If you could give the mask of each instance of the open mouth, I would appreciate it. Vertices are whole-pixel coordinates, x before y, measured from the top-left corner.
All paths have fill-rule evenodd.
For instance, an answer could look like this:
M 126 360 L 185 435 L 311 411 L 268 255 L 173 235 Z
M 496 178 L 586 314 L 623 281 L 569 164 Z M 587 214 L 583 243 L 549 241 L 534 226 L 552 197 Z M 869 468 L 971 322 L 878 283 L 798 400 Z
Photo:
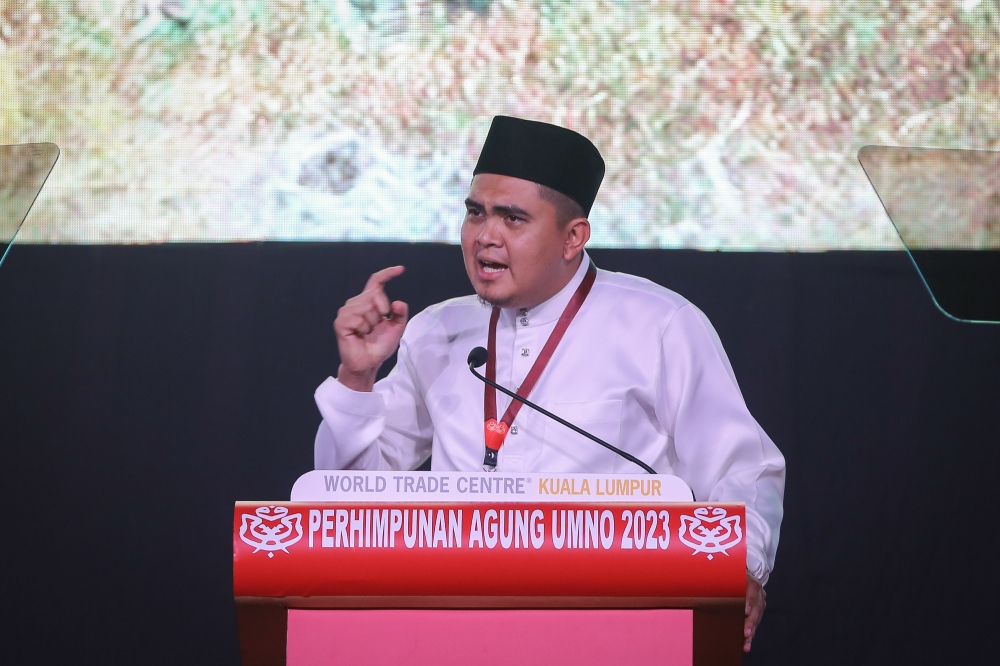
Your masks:
M 487 274 L 499 274 L 506 270 L 508 266 L 501 263 L 479 260 L 479 264 L 482 271 Z

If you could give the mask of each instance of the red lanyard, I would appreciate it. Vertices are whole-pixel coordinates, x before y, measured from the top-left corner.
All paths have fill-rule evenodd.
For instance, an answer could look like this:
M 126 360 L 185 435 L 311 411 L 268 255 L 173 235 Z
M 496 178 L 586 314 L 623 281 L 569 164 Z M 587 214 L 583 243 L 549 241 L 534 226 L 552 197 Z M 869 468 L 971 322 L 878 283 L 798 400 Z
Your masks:
M 587 296 L 596 278 L 596 268 L 591 264 L 584 278 L 564 310 L 525 379 L 515 393 L 526 399 L 547 365 L 556 348 Z M 501 420 L 497 421 L 496 390 L 487 384 L 484 389 L 484 405 L 486 453 L 484 468 L 496 468 L 497 453 L 503 444 L 507 433 L 522 405 L 520 401 L 512 400 Z M 488 342 L 488 358 L 486 366 L 486 377 L 492 381 L 496 382 L 496 332 L 501 308 L 494 307 L 491 315 Z

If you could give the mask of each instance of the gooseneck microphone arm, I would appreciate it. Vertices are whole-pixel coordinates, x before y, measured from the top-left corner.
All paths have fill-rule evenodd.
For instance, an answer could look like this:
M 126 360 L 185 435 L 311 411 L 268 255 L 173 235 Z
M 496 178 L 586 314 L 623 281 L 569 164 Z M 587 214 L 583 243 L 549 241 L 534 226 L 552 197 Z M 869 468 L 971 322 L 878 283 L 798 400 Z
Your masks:
M 584 436 L 638 466 L 650 474 L 658 474 L 654 469 L 637 458 L 626 452 L 606 442 L 559 417 L 487 378 L 475 370 L 488 360 L 488 352 L 482 347 L 476 347 L 470 353 L 468 359 L 469 368 L 472 374 L 488 385 L 550 418 L 577 433 Z

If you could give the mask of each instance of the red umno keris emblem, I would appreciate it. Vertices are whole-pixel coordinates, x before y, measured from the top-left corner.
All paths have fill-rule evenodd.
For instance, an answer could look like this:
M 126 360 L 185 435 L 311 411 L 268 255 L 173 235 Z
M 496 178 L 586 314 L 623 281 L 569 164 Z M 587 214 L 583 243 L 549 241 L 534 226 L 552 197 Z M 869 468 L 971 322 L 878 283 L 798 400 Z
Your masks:
M 498 451 L 503 443 L 508 430 L 508 426 L 505 422 L 496 420 L 491 418 L 485 422 L 485 430 L 486 446 L 494 451 Z
M 300 540 L 303 534 L 301 513 L 289 514 L 288 509 L 284 507 L 271 505 L 257 508 L 254 514 L 242 514 L 242 523 L 239 534 L 242 541 L 255 548 L 253 552 L 266 551 L 269 558 L 273 558 L 274 552 L 280 550 L 288 553 L 287 548 Z
M 728 549 L 739 543 L 742 539 L 743 533 L 741 528 L 739 515 L 728 515 L 726 509 L 708 506 L 696 508 L 693 515 L 680 515 L 679 540 L 694 551 L 692 555 L 704 553 L 710 561 L 716 552 L 728 555 Z

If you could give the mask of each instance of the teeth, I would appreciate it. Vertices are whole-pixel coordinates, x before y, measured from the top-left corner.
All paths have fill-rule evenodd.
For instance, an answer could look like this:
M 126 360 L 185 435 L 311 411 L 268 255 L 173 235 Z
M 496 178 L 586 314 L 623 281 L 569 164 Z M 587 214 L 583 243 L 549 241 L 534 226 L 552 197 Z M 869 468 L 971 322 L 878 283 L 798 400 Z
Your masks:
M 480 262 L 483 268 L 484 272 L 491 273 L 496 273 L 503 272 L 506 268 L 506 266 L 489 262 Z

